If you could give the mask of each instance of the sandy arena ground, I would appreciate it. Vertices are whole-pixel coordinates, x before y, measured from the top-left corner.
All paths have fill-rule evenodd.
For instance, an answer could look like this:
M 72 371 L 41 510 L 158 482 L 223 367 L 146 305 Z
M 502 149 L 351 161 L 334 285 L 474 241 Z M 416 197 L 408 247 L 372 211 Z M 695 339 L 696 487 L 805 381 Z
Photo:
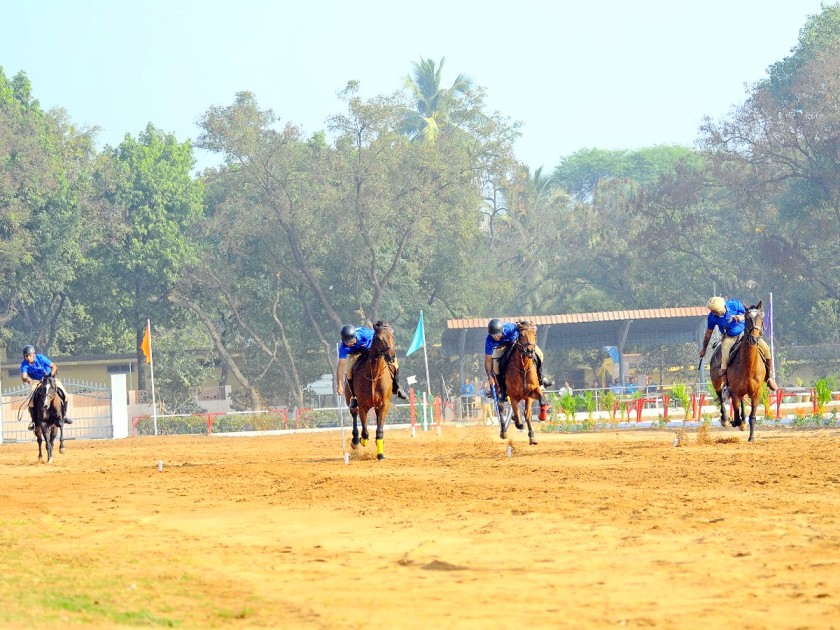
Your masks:
M 736 429 L 691 432 L 674 448 L 674 431 L 626 431 L 567 435 L 538 433 L 539 445 L 530 447 L 524 434 L 512 430 L 513 453 L 510 459 L 495 427 L 446 427 L 441 435 L 388 428 L 383 462 L 376 461 L 373 441 L 344 465 L 339 432 L 257 437 L 191 436 L 67 442 L 67 452 L 50 465 L 38 464 L 36 444 L 0 444 L 0 626 L 7 628 L 124 627 L 423 628 L 840 628 L 840 430 L 759 430 L 753 445 Z

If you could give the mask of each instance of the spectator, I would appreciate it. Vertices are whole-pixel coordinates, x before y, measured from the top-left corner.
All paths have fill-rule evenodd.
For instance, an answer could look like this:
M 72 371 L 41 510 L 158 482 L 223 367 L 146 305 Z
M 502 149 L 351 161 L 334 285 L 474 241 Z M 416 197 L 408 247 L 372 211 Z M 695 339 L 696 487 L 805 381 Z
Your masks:
M 639 389 L 637 381 L 637 377 L 633 376 L 629 376 L 627 385 L 625 389 L 625 394 L 632 395 L 639 391 Z
M 464 383 L 461 385 L 459 393 L 461 396 L 470 397 L 475 396 L 475 390 L 474 386 L 471 381 L 470 377 L 466 377 Z
M 610 389 L 616 396 L 623 394 L 624 390 L 620 382 L 618 377 L 613 379 Z
M 494 423 L 492 398 L 492 392 L 491 392 L 489 383 L 486 379 L 481 385 L 480 394 L 481 417 L 486 426 L 490 426 Z
M 567 394 L 574 394 L 573 390 L 568 381 L 564 381 L 563 385 L 558 391 L 558 396 L 562 398 Z

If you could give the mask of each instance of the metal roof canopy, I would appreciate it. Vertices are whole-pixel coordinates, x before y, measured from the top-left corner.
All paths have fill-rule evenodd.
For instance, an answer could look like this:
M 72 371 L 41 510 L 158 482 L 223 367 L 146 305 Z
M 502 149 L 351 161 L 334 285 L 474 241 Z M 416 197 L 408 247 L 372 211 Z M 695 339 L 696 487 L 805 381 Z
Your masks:
M 638 347 L 692 343 L 700 344 L 706 329 L 708 310 L 705 306 L 631 310 L 573 314 L 500 317 L 504 321 L 528 320 L 538 326 L 538 343 L 544 350 L 577 348 L 582 349 L 607 346 L 617 346 L 622 355 L 626 346 Z M 449 356 L 458 355 L 462 361 L 465 354 L 483 353 L 489 318 L 447 319 L 447 327 L 442 336 L 442 351 Z

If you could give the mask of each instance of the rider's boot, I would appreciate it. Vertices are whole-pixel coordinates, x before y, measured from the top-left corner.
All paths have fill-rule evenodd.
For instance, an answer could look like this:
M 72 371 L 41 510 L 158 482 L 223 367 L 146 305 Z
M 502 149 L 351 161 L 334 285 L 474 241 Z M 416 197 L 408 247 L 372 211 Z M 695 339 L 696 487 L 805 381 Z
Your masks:
M 34 430 L 35 424 L 35 411 L 34 407 L 29 407 L 29 412 L 31 420 L 30 424 L 28 425 L 27 430 L 32 431 Z
M 543 376 L 542 369 L 542 361 L 537 359 L 536 364 L 537 368 L 538 380 L 541 386 L 547 387 L 551 387 L 554 383 L 550 378 Z
M 393 375 L 393 392 L 398 398 L 404 400 L 409 398 L 401 388 L 398 377 L 399 377 L 399 368 L 393 370 L 392 377 Z
M 351 396 L 348 406 L 349 409 L 353 410 L 358 408 L 358 403 L 355 397 L 353 390 L 352 380 L 347 378 L 347 386 Z
M 768 388 L 772 391 L 777 391 L 778 389 L 774 376 L 773 361 L 772 356 L 767 358 L 767 374 L 766 381 Z
M 63 401 L 62 399 L 62 417 L 64 418 L 63 422 L 66 424 L 71 424 L 73 423 L 72 419 L 69 419 L 66 414 L 67 414 L 67 402 L 65 398 Z

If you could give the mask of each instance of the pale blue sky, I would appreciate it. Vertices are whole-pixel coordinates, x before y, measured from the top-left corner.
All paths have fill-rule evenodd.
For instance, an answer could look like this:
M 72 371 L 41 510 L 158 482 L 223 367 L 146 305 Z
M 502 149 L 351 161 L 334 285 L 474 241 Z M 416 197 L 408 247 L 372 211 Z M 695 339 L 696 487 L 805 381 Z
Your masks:
M 336 94 L 352 79 L 360 80 L 363 97 L 394 92 L 418 57 L 445 58 L 444 83 L 449 84 L 460 71 L 487 89 L 489 107 L 524 123 L 517 156 L 532 167 L 554 168 L 560 157 L 584 148 L 631 149 L 659 144 L 693 144 L 704 115 L 719 119 L 745 99 L 745 86 L 764 78 L 768 66 L 788 55 L 807 16 L 821 12 L 821 0 L 692 0 L 610 0 L 568 1 L 428 0 L 420 2 L 321 0 L 316 2 L 252 0 L 11 0 L 0 7 L 0 64 L 8 77 L 25 70 L 33 83 L 35 95 L 44 107 L 62 106 L 77 124 L 100 127 L 99 144 L 117 145 L 127 132 L 136 137 L 148 121 L 183 140 L 197 137 L 196 119 L 210 106 L 231 104 L 237 91 L 253 91 L 260 104 L 311 133 L 325 127 L 325 118 L 343 111 Z M 202 166 L 217 162 L 212 157 L 201 156 Z

